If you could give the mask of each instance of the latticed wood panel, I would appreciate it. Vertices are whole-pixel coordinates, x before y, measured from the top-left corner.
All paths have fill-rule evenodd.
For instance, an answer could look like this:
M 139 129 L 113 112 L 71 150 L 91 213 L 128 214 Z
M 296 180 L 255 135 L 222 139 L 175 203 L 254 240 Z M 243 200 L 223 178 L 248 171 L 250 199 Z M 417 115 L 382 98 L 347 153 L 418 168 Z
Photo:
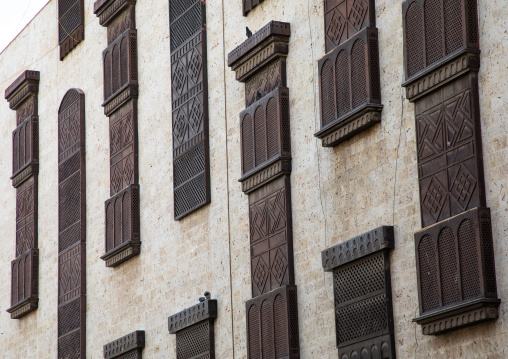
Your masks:
M 403 5 L 405 72 L 407 81 L 417 77 L 426 70 L 437 66 L 449 60 L 463 50 L 470 50 L 477 51 L 479 47 L 478 33 L 477 0 L 458 0 L 454 1 L 432 0 L 406 0 Z
M 58 21 L 60 54 L 60 60 L 63 60 L 65 56 L 73 50 L 84 38 L 84 0 L 58 0 Z
M 215 359 L 214 330 L 214 319 L 217 318 L 217 301 L 210 298 L 210 294 L 206 292 L 202 302 L 186 309 L 168 318 L 168 328 L 170 334 L 176 334 L 176 359 L 193 359 L 198 358 Z
M 248 358 L 253 359 L 300 358 L 299 337 L 298 329 L 297 288 L 295 285 L 287 285 L 257 297 L 246 302 L 247 328 L 247 344 Z
M 249 212 L 251 252 L 251 274 L 252 296 L 255 297 L 285 285 L 294 283 L 294 275 L 291 204 L 290 181 L 289 176 L 284 175 L 249 194 Z
M 333 271 L 336 341 L 339 354 L 339 358 L 355 358 L 359 352 L 363 358 L 395 358 L 394 333 L 390 271 L 389 250 L 394 248 L 394 234 L 393 227 L 382 226 L 327 249 L 322 252 L 322 263 L 325 271 Z
M 418 169 L 420 188 L 420 201 L 422 226 L 423 228 L 461 213 L 466 210 L 480 206 L 485 206 L 485 187 L 483 175 L 483 168 L 477 74 L 472 72 L 417 100 L 415 108 L 418 158 Z
M 490 209 L 481 207 L 477 207 L 415 233 L 415 240 L 420 310 L 420 317 L 413 319 L 422 325 L 423 334 L 436 334 L 478 322 L 497 318 L 499 301 L 497 297 L 497 292 L 491 224 Z
M 247 16 L 247 14 L 265 0 L 242 0 L 243 15 L 246 16 Z
M 177 221 L 210 202 L 210 174 L 208 134 L 208 98 L 206 40 L 206 7 L 204 2 L 179 0 L 170 2 L 170 40 L 171 56 L 172 96 L 173 162 L 174 206 L 174 216 Z
M 38 96 L 40 75 L 38 71 L 26 70 L 5 90 L 5 96 L 11 109 L 16 111 L 16 127 L 12 135 L 13 157 L 12 161 L 13 165 L 12 185 L 16 190 L 16 233 L 15 254 L 16 258 L 11 264 L 11 307 L 7 310 L 11 315 L 11 319 L 18 319 L 38 308 L 38 173 L 39 169 L 38 152 Z
M 113 341 L 103 346 L 103 353 L 104 359 L 142 359 L 142 350 L 145 345 L 145 331 L 138 330 Z
M 58 277 L 58 357 L 62 359 L 69 358 L 85 358 L 85 346 L 86 277 L 86 182 L 85 149 L 85 95 L 81 90 L 71 89 L 63 96 L 58 113 L 58 196 L 59 200 L 58 211 L 59 234 Z
M 375 0 L 324 0 L 324 12 L 325 46 L 326 52 L 329 52 L 366 27 L 375 27 Z
M 319 61 L 321 112 L 321 130 L 314 135 L 323 140 L 323 146 L 334 146 L 380 121 L 380 115 L 382 110 L 380 80 L 378 40 L 378 33 L 376 28 L 365 28 L 329 53 Z

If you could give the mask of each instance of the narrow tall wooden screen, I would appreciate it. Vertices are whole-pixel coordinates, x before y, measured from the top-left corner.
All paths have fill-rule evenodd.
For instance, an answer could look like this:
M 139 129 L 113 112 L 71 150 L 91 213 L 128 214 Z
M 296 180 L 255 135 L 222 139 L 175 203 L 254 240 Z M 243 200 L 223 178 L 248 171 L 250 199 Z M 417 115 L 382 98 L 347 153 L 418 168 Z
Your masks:
M 137 98 L 138 93 L 137 33 L 135 21 L 135 0 L 122 1 L 118 0 L 97 0 L 94 5 L 94 13 L 99 17 L 101 25 L 107 27 L 108 47 L 103 51 L 104 101 L 103 105 L 105 113 L 109 118 L 110 170 L 110 197 L 105 203 L 105 254 L 101 257 L 108 267 L 114 267 L 139 254 L 141 249 L 140 232 L 140 194 L 138 164 Z
M 208 126 L 208 94 L 207 71 L 206 14 L 206 6 L 204 2 L 196 1 L 175 0 L 169 2 L 170 10 L 170 37 L 171 59 L 172 93 L 173 162 L 174 206 L 174 219 L 178 220 L 211 202 L 210 191 L 210 176 Z
M 11 307 L 7 310 L 11 315 L 11 319 L 18 319 L 38 308 L 38 270 L 39 266 L 38 233 L 38 174 L 39 170 L 38 129 L 38 96 L 40 75 L 38 71 L 26 70 L 5 90 L 5 97 L 9 103 L 11 109 L 16 111 L 16 128 L 12 133 L 13 149 L 13 167 L 12 184 L 16 189 L 16 238 L 15 255 L 16 259 L 11 262 Z
M 58 21 L 60 54 L 60 60 L 63 60 L 84 38 L 84 0 L 58 0 Z
M 59 248 L 58 263 L 58 359 L 77 358 L 86 359 L 85 325 L 86 299 L 86 186 L 85 159 L 85 95 L 81 90 L 71 89 L 65 95 L 60 105 L 58 113 L 58 194 L 59 202 L 58 211 L 59 235 L 58 244 Z

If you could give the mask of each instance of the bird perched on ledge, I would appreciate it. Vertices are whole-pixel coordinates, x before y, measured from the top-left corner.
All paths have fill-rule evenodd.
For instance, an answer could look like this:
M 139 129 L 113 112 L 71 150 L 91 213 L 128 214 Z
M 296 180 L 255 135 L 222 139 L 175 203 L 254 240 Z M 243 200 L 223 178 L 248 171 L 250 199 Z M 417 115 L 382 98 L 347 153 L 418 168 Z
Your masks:
M 246 35 L 249 39 L 252 35 L 252 33 L 248 27 L 246 27 Z

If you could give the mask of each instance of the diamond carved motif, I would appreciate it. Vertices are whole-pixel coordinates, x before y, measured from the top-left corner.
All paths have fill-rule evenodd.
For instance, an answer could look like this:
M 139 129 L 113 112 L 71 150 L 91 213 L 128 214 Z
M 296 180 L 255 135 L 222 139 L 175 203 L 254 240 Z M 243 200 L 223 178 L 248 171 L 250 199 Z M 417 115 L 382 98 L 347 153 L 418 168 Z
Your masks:
M 334 9 L 330 20 L 326 29 L 326 34 L 330 39 L 333 43 L 338 44 L 342 36 L 346 26 L 346 22 L 337 9 Z
M 365 2 L 361 0 L 354 0 L 354 2 L 351 8 L 349 15 L 349 20 L 358 32 L 360 30 L 364 20 L 367 10 L 367 4 L 363 3 Z
M 438 218 L 442 210 L 445 203 L 446 197 L 446 191 L 442 185 L 441 185 L 437 179 L 433 178 L 432 179 L 426 192 L 423 199 L 423 204 L 427 210 L 431 213 L 432 216 L 436 219 Z
M 269 273 L 268 268 L 262 257 L 259 257 L 259 259 L 254 271 L 253 276 L 253 280 L 256 285 L 261 292 L 265 286 L 268 276 Z
M 285 275 L 287 267 L 287 261 L 286 259 L 280 250 L 281 249 L 277 249 L 277 251 L 272 263 L 272 267 L 271 271 L 273 275 L 278 283 L 279 287 L 281 285 Z
M 465 210 L 467 207 L 477 183 L 477 181 L 471 172 L 463 165 L 461 165 L 453 181 L 451 186 L 450 193 L 460 206 Z

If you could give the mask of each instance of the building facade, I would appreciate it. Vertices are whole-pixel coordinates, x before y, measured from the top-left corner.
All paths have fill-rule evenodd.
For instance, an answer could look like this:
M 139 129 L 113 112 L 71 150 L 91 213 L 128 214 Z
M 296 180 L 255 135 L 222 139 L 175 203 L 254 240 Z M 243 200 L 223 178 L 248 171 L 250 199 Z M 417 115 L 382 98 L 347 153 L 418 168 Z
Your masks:
M 251 1 L 51 0 L 0 55 L 0 118 L 0 187 L 2 192 L 0 230 L 4 250 L 0 252 L 0 357 L 7 358 L 382 358 L 507 358 L 508 352 L 505 323 L 508 263 L 504 241 L 508 226 L 508 151 L 507 96 L 508 10 L 503 0 L 367 0 Z

